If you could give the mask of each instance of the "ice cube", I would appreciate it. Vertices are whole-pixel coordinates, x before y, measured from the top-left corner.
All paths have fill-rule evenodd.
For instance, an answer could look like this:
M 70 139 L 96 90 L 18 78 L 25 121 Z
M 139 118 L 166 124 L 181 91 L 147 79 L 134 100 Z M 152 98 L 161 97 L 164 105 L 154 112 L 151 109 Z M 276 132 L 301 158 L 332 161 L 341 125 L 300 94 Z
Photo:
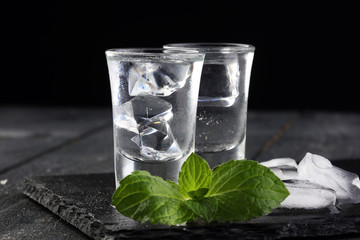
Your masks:
M 307 153 L 301 161 L 298 166 L 299 179 L 309 180 L 311 182 L 320 184 L 327 187 L 335 190 L 337 198 L 339 204 L 348 203 L 360 203 L 360 183 L 358 175 L 347 171 L 332 165 L 329 160 L 321 156 L 315 154 Z
M 296 179 L 298 178 L 297 165 L 296 161 L 294 159 L 290 158 L 275 158 L 277 159 L 272 159 L 268 161 L 262 162 L 260 164 L 270 168 L 270 170 L 274 172 L 274 174 L 278 176 L 281 180 L 292 179 Z
M 207 60 L 203 67 L 200 85 L 198 106 L 207 106 L 228 107 L 232 106 L 239 94 L 238 86 L 239 82 L 240 75 L 239 64 L 237 59 L 233 60 L 219 61 L 218 59 L 215 60 Z
M 298 166 L 295 160 L 291 158 L 277 158 L 273 159 L 259 163 L 262 165 L 270 168 L 272 167 L 287 166 L 297 168 Z
M 298 179 L 298 173 L 296 168 L 294 168 L 286 166 L 281 166 L 279 167 L 270 167 L 270 170 L 278 177 L 282 180 L 294 179 Z
M 335 204 L 336 200 L 336 194 L 334 190 L 315 183 L 311 183 L 310 181 L 304 180 L 285 180 L 283 181 L 288 190 L 289 190 L 290 194 L 280 205 L 281 208 L 295 208 L 316 209 L 323 208 L 331 206 Z
M 130 96 L 137 96 L 145 93 L 150 94 L 156 96 L 168 96 L 185 85 L 187 79 L 190 75 L 189 74 L 190 64 L 158 63 L 133 63 L 133 66 L 129 70 L 128 80 L 129 86 L 129 92 Z
M 135 133 L 139 133 L 139 128 L 142 128 L 142 124 L 143 125 L 150 122 L 163 121 L 167 121 L 171 119 L 173 115 L 172 112 L 172 104 L 158 97 L 146 94 L 142 94 L 133 98 L 129 101 L 119 106 L 114 107 L 114 122 L 116 126 L 122 128 L 126 129 Z
M 180 148 L 175 140 L 170 128 L 169 124 L 166 122 L 156 122 L 152 123 L 148 123 L 141 129 L 139 134 L 130 139 L 137 144 L 140 148 L 140 154 L 146 158 L 152 160 L 163 161 L 174 160 L 182 156 L 182 152 Z
M 282 180 L 283 178 L 283 173 L 281 169 L 275 168 L 270 168 L 270 169 L 276 176 Z

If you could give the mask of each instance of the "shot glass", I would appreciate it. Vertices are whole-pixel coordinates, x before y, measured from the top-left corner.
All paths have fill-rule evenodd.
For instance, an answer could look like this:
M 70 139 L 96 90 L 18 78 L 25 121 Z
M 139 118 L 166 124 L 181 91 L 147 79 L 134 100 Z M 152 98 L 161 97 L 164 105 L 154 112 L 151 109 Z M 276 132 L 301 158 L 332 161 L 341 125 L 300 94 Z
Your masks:
M 161 49 L 112 49 L 105 51 L 109 73 L 112 99 L 113 115 L 114 145 L 115 173 L 116 187 L 120 186 L 119 181 L 136 170 L 146 170 L 165 179 L 176 181 L 182 164 L 194 150 L 196 118 L 196 114 L 201 73 L 204 57 L 204 53 L 192 50 L 169 50 Z
M 164 45 L 164 48 L 171 49 L 191 49 L 200 51 L 206 53 L 202 72 L 198 102 L 196 130 L 196 139 L 195 143 L 196 153 L 206 159 L 211 167 L 213 167 L 231 159 L 241 159 L 245 158 L 248 92 L 255 47 L 247 44 L 221 43 L 177 43 Z

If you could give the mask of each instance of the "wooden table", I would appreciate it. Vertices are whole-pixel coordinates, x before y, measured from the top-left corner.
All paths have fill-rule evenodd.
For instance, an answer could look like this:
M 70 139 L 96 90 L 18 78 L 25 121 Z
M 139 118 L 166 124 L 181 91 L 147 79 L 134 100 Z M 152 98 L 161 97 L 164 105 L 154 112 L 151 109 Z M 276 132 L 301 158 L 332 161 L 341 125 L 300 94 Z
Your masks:
M 40 175 L 60 175 L 90 173 L 105 173 L 113 171 L 113 146 L 111 109 L 46 108 L 26 107 L 0 107 L 0 239 L 89 239 L 86 235 L 51 212 L 26 196 L 22 192 L 24 177 Z M 360 112 L 282 111 L 250 111 L 248 115 L 248 127 L 246 153 L 248 159 L 262 161 L 277 157 L 291 157 L 299 161 L 307 151 L 325 156 L 336 165 L 339 161 L 350 160 L 354 169 L 359 169 L 360 163 Z

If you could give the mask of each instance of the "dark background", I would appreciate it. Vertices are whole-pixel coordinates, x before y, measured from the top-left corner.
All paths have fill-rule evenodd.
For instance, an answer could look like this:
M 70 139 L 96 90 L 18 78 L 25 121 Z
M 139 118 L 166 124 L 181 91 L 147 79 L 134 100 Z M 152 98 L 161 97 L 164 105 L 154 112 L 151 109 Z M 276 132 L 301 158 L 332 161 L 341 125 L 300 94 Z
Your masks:
M 68 3 L 60 1 L 52 1 L 47 3 L 15 2 L 10 6 L 3 9 L 6 17 L 2 20 L 3 58 L 5 63 L 2 67 L 3 74 L 0 101 L 1 105 L 11 105 L 107 107 L 111 106 L 110 88 L 104 51 L 110 48 L 143 47 L 159 47 L 166 43 L 183 42 L 229 42 L 253 44 L 256 48 L 251 79 L 249 101 L 249 109 L 312 109 L 346 111 L 359 111 L 359 105 L 359 27 L 356 7 L 337 3 L 318 6 L 300 4 L 292 6 L 287 5 L 271 6 L 260 4 L 251 7 L 240 1 L 223 1 L 219 2 L 199 1 L 181 1 L 172 2 L 150 1 L 144 2 L 134 1 L 129 3 L 122 1 L 115 3 L 105 2 Z

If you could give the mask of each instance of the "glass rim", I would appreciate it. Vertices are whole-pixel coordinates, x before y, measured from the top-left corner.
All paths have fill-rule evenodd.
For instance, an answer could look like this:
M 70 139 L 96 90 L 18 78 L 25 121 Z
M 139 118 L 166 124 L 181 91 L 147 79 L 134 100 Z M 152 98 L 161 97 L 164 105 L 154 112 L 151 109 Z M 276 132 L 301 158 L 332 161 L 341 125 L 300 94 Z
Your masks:
M 203 58 L 205 54 L 202 52 L 198 50 L 192 49 L 177 49 L 157 48 L 113 48 L 105 50 L 105 54 L 108 56 L 123 56 L 142 57 L 140 56 L 147 57 L 156 57 L 177 56 L 181 56 L 193 58 Z
M 201 52 L 210 53 L 215 53 L 246 52 L 254 52 L 255 50 L 255 46 L 248 44 L 236 43 L 214 42 L 201 42 L 197 43 L 193 42 L 194 43 L 170 43 L 163 46 L 164 48 L 171 49 L 190 49 L 197 50 Z

